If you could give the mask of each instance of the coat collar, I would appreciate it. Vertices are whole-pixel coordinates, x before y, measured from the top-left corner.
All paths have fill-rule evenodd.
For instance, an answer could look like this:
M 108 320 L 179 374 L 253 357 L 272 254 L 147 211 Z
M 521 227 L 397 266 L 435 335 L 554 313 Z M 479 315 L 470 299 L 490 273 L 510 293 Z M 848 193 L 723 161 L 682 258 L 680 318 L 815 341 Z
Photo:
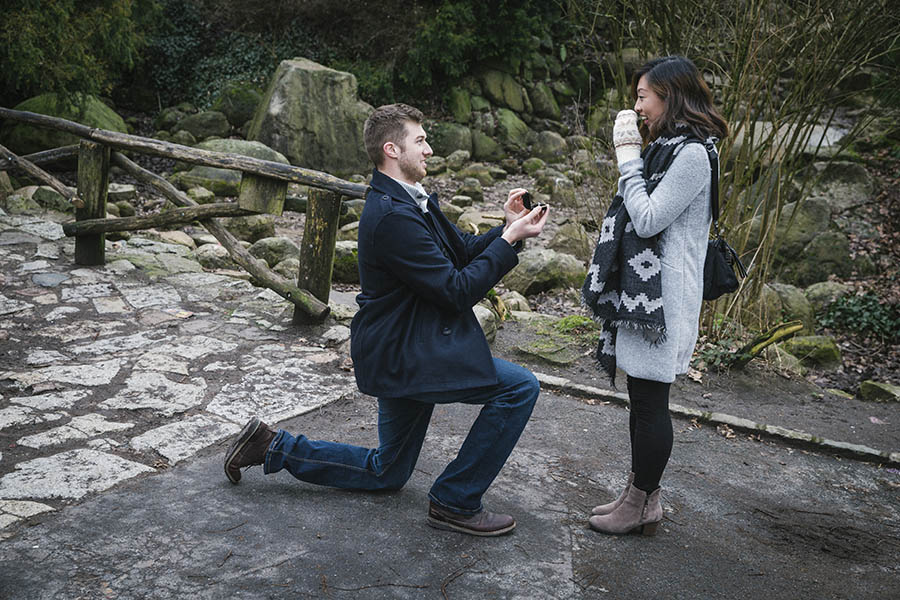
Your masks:
M 374 168 L 370 185 L 376 191 L 390 196 L 395 199 L 408 203 L 418 208 L 418 205 L 412 196 L 408 193 L 406 189 L 395 180 L 381 172 L 376 168 Z

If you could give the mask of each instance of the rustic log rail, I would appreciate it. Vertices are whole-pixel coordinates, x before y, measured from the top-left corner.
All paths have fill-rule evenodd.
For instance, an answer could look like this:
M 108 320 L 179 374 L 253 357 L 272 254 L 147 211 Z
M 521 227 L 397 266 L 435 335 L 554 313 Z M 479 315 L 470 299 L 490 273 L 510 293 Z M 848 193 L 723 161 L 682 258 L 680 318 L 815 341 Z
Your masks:
M 11 168 L 18 168 L 33 176 L 48 185 L 67 199 L 75 208 L 84 208 L 84 203 L 80 198 L 61 182 L 29 160 L 25 157 L 19 157 L 0 144 L 0 157 L 5 159 L 5 163 L 0 163 Z M 73 155 L 77 155 L 78 150 L 77 145 L 74 149 Z
M 170 158 L 193 164 L 236 170 L 261 176 L 333 191 L 352 198 L 364 198 L 367 185 L 350 182 L 325 173 L 281 163 L 226 153 L 200 149 L 143 137 L 93 128 L 69 120 L 23 111 L 17 111 L 0 107 L 0 118 L 64 131 L 111 147 Z
M 226 248 L 233 259 L 259 282 L 293 303 L 297 307 L 315 320 L 322 320 L 330 313 L 330 309 L 325 302 L 315 296 L 307 290 L 299 288 L 268 268 L 265 262 L 252 256 L 226 228 L 216 218 L 208 218 L 200 222 Z M 141 167 L 120 153 L 112 153 L 112 162 L 136 179 L 153 186 L 177 206 L 186 207 L 198 207 L 195 202 L 165 179 Z M 330 272 L 327 285 L 330 289 Z M 327 293 L 324 299 L 327 301 Z
M 76 236 L 76 261 L 80 264 L 104 264 L 105 232 L 133 230 L 199 220 L 228 251 L 232 258 L 259 282 L 295 304 L 294 323 L 322 320 L 331 312 L 327 304 L 341 195 L 353 198 L 364 198 L 367 185 L 349 182 L 329 174 L 275 162 L 226 153 L 199 149 L 163 141 L 94 128 L 60 118 L 0 107 L 0 118 L 68 132 L 84 139 L 80 145 L 63 147 L 19 157 L 0 146 L 0 171 L 18 167 L 45 182 L 76 204 L 85 195 L 90 201 L 85 209 L 83 202 L 76 212 L 76 222 L 63 225 L 65 235 Z M 309 215 L 308 219 L 327 219 L 324 223 L 307 224 L 307 229 L 325 233 L 316 237 L 314 243 L 321 246 L 310 254 L 316 258 L 311 273 L 300 273 L 299 282 L 315 290 L 315 294 L 292 284 L 249 253 L 215 217 L 254 214 L 264 211 L 281 211 L 281 207 L 297 210 L 301 203 L 284 195 L 284 187 L 290 182 L 328 191 L 321 201 L 338 208 Z M 112 148 L 165 157 L 193 164 L 241 171 L 253 185 L 245 198 L 244 189 L 239 203 L 222 203 L 200 206 L 162 177 L 142 168 L 119 152 L 109 152 Z M 121 167 L 131 176 L 154 187 L 180 208 L 154 216 L 104 219 L 109 165 L 110 161 Z M 78 196 L 28 159 L 44 163 L 70 158 L 79 157 Z

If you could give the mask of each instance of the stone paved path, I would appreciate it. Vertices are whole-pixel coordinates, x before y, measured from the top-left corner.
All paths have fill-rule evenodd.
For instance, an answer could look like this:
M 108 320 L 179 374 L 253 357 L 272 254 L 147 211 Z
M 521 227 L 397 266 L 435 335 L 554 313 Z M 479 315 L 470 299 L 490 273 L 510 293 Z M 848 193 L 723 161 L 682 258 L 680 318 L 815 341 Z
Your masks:
M 23 519 L 59 508 L 128 479 L 161 471 L 234 434 L 251 414 L 276 423 L 335 400 L 356 389 L 351 373 L 335 367 L 344 363 L 349 329 L 332 321 L 315 332 L 315 339 L 303 339 L 288 331 L 293 306 L 272 292 L 226 274 L 204 272 L 186 247 L 135 236 L 127 241 L 107 243 L 107 265 L 81 268 L 73 263 L 74 239 L 65 237 L 54 217 L 14 216 L 0 212 L 0 451 L 0 538 L 8 536 L 9 526 Z

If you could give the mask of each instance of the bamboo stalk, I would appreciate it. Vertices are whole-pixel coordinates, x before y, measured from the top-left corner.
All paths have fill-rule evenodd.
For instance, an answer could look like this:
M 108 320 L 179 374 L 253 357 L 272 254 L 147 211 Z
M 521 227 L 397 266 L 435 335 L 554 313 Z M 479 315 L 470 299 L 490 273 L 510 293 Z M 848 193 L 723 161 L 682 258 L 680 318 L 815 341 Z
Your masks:
M 6 163 L 22 170 L 43 182 L 65 197 L 75 208 L 84 208 L 84 203 L 79 197 L 60 181 L 33 163 L 13 153 L 5 147 L 0 144 L 0 156 L 6 160 Z
M 167 227 L 217 217 L 230 217 L 245 216 L 258 213 L 242 208 L 232 201 L 178 208 L 172 210 L 151 215 L 127 217 L 111 219 L 107 218 L 92 219 L 70 222 L 63 224 L 63 231 L 68 236 L 74 236 L 114 232 L 129 231 L 160 227 Z
M 330 312 L 328 305 L 320 301 L 307 290 L 301 289 L 268 268 L 265 262 L 253 257 L 225 227 L 216 218 L 209 218 L 201 221 L 205 228 L 227 249 L 234 261 L 254 277 L 257 281 L 293 303 L 310 316 L 320 320 L 324 319 Z M 195 202 L 162 177 L 144 169 L 120 153 L 116 152 L 112 156 L 112 161 L 137 180 L 153 186 L 176 205 L 183 207 L 196 206 Z
M 72 121 L 25 111 L 17 111 L 0 107 L 0 118 L 60 130 L 116 148 L 134 150 L 142 153 L 171 158 L 189 163 L 221 168 L 231 169 L 332 191 L 355 198 L 364 198 L 367 187 L 363 184 L 353 183 L 326 173 L 285 164 L 227 153 L 204 150 L 143 137 L 93 128 Z

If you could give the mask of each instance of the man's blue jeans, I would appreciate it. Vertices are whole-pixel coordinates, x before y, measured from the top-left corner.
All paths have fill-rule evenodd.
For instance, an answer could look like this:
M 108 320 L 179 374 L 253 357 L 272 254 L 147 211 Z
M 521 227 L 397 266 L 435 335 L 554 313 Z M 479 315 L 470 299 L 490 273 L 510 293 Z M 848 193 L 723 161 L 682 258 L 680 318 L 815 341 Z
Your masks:
M 417 461 L 435 404 L 460 403 L 484 405 L 457 455 L 433 484 L 429 496 L 432 501 L 451 511 L 463 514 L 473 514 L 482 510 L 482 496 L 498 474 L 518 440 L 530 416 L 539 392 L 539 383 L 528 369 L 494 358 L 499 383 L 493 386 L 420 394 L 413 398 L 380 398 L 378 416 L 379 448 L 372 449 L 332 442 L 310 440 L 302 434 L 295 437 L 283 430 L 279 431 L 268 449 L 265 460 L 265 473 L 272 473 L 284 469 L 302 481 L 333 487 L 366 490 L 399 490 L 410 477 Z

